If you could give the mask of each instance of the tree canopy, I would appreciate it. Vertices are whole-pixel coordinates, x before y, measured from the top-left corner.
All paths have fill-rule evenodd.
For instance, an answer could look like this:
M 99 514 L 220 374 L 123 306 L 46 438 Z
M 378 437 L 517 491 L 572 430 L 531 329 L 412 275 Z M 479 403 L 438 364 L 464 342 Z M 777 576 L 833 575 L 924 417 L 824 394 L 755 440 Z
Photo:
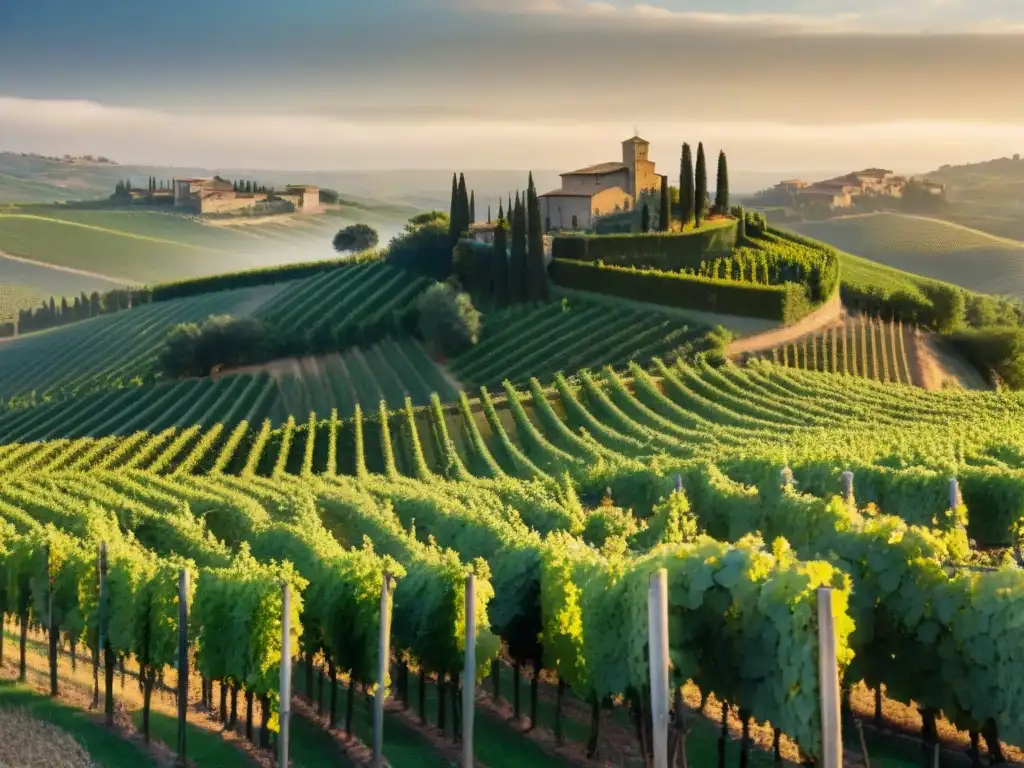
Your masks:
M 377 245 L 379 241 L 379 236 L 375 229 L 365 223 L 356 223 L 348 226 L 340 230 L 333 239 L 333 246 L 337 252 L 353 252 L 369 250 Z

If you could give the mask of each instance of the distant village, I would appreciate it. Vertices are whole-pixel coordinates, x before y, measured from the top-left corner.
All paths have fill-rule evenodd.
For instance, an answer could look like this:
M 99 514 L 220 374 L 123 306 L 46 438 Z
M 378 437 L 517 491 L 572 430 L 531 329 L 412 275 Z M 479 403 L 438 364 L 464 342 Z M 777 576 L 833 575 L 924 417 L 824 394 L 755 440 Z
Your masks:
M 901 198 L 910 186 L 933 197 L 942 197 L 946 191 L 945 185 L 924 179 L 895 175 L 893 171 L 877 168 L 870 168 L 864 170 L 813 183 L 798 179 L 784 180 L 757 195 L 760 204 L 808 204 L 828 207 L 833 210 L 850 208 L 864 198 Z

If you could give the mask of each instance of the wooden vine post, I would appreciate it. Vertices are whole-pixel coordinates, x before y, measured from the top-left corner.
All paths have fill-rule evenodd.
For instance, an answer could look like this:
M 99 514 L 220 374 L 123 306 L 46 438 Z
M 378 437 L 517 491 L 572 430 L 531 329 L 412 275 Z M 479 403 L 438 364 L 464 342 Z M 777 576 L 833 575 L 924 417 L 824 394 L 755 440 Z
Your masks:
M 50 546 L 46 545 L 44 552 L 46 559 L 47 587 L 47 614 L 48 652 L 50 687 L 50 696 L 55 698 L 58 694 L 58 677 L 57 673 L 58 653 L 58 632 L 54 622 L 53 589 L 53 576 L 51 564 Z
M 843 499 L 848 507 L 853 506 L 854 502 L 854 474 L 850 471 L 845 471 L 842 473 L 843 495 Z
M 821 768 L 843 768 L 840 710 L 840 695 L 834 622 L 832 588 L 820 587 L 817 591 L 819 658 L 819 685 L 821 712 Z
M 466 640 L 463 678 L 462 701 L 462 727 L 463 765 L 467 768 L 472 768 L 474 761 L 473 737 L 476 678 L 476 658 L 475 595 L 476 591 L 475 574 L 471 573 L 467 577 L 465 587 L 465 634 Z
M 113 652 L 109 647 L 107 635 L 108 614 L 107 575 L 108 568 L 106 543 L 102 542 L 100 546 L 100 567 L 99 615 L 98 646 L 103 657 L 105 691 L 104 696 L 104 708 L 106 725 L 112 726 L 114 713 L 113 692 L 113 682 L 115 661 Z
M 291 686 L 292 664 L 290 641 L 291 598 L 289 585 L 285 582 L 282 586 L 282 625 L 279 697 L 279 724 L 278 745 L 279 749 L 278 764 L 279 768 L 288 768 L 289 760 L 289 746 L 291 703 Z
M 189 574 L 186 569 L 181 569 L 179 577 L 179 637 L 178 660 L 178 720 L 177 743 L 178 763 L 183 768 L 187 765 L 186 748 L 186 726 L 188 703 L 188 685 L 189 669 L 188 646 L 188 616 Z
M 667 569 L 661 568 L 650 576 L 648 609 L 650 674 L 653 756 L 653 768 L 668 768 L 669 681 L 668 595 Z
M 384 701 L 385 697 L 388 667 L 390 656 L 390 630 L 391 616 L 390 607 L 391 575 L 385 571 L 383 576 L 380 605 L 377 677 L 377 688 L 374 701 L 373 732 L 373 768 L 381 768 L 383 761 L 383 741 Z M 351 688 L 348 696 L 352 696 Z

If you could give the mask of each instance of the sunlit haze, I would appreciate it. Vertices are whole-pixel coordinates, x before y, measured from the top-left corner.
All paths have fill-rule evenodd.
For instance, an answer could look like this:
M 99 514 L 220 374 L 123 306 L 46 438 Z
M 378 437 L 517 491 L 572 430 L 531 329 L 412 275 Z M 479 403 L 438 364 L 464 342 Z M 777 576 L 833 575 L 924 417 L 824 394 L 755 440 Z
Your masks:
M 821 2 L 741 0 L 719 3 L 666 0 L 659 5 L 558 0 L 500 3 L 488 0 L 385 0 L 370 5 L 312 0 L 285 4 L 231 0 L 134 5 L 130 14 L 115 0 L 79 4 L 37 0 L 0 6 L 0 148 L 20 151 L 105 154 L 125 163 L 297 169 L 494 168 L 563 169 L 615 156 L 619 140 L 637 130 L 652 143 L 652 159 L 671 168 L 685 139 L 728 148 L 734 169 L 769 172 L 843 168 L 879 164 L 909 173 L 1018 152 L 1024 145 L 1024 102 L 1014 97 L 1024 65 L 1024 5 L 1010 1 L 913 0 L 902 4 Z

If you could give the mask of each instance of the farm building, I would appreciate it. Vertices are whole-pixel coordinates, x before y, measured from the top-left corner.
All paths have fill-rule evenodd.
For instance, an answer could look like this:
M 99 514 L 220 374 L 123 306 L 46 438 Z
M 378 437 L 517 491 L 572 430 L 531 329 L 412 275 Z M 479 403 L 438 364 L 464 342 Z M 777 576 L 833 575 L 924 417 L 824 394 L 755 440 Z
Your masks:
M 595 218 L 603 215 L 631 209 L 643 194 L 656 192 L 660 186 L 660 177 L 655 171 L 655 163 L 648 159 L 650 143 L 638 136 L 622 141 L 622 161 L 606 162 L 561 174 L 562 187 L 540 195 L 541 213 L 545 220 L 545 229 L 576 230 L 592 229 Z
M 290 185 L 281 193 L 244 192 L 236 191 L 232 183 L 218 177 L 210 179 L 193 178 L 173 179 L 174 206 L 186 208 L 200 214 L 223 213 L 253 208 L 258 204 L 272 198 L 286 200 L 294 205 L 296 210 L 311 211 L 319 208 L 319 188 L 311 185 Z

